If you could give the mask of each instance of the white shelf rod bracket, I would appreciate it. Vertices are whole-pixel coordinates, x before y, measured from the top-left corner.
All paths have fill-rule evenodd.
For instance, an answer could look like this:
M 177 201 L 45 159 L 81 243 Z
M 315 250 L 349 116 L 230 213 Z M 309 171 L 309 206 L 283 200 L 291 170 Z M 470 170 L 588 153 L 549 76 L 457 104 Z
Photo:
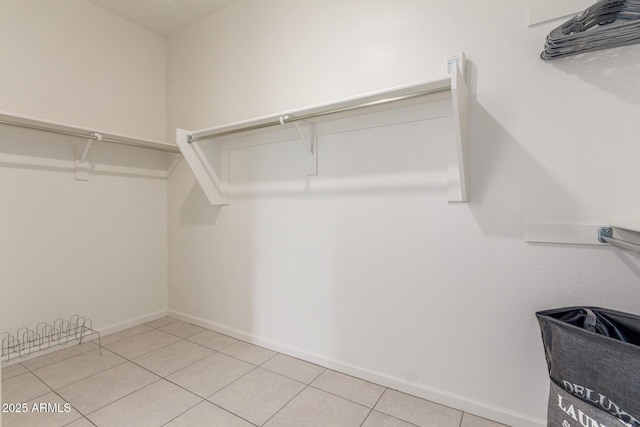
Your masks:
M 102 141 L 102 136 L 100 133 L 94 132 L 93 135 L 95 139 L 91 138 L 87 139 L 84 150 L 81 156 L 80 161 L 82 163 L 86 163 L 89 151 L 89 150 L 91 146 L 94 141 L 98 142 Z
M 298 133 L 303 144 L 304 150 L 308 153 L 309 157 L 309 158 L 313 157 L 313 149 L 311 140 L 309 140 L 303 132 L 298 123 L 296 122 L 294 125 Z
M 95 132 L 91 134 L 91 138 L 87 138 L 84 148 L 82 152 L 76 159 L 76 180 L 87 181 L 89 180 L 89 174 L 90 166 L 88 161 L 88 157 L 90 149 L 93 143 L 102 141 L 102 134 Z
M 313 125 L 310 126 L 310 135 L 305 135 L 298 122 L 293 122 L 293 123 L 299 136 L 306 154 L 308 155 L 309 166 L 307 171 L 307 175 L 318 175 L 317 164 L 317 139 L 315 135 Z M 290 115 L 279 116 L 279 120 L 282 125 L 286 125 L 288 120 L 294 117 Z

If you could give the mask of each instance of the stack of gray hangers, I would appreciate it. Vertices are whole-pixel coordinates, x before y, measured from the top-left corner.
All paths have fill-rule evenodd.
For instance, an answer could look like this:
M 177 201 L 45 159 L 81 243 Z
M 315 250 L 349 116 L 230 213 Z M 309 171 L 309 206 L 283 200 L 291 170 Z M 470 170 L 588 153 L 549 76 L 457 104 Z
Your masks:
M 544 50 L 541 55 L 542 59 L 549 60 L 580 53 L 632 44 L 640 42 L 640 0 L 603 0 L 598 2 L 552 31 L 547 37 Z

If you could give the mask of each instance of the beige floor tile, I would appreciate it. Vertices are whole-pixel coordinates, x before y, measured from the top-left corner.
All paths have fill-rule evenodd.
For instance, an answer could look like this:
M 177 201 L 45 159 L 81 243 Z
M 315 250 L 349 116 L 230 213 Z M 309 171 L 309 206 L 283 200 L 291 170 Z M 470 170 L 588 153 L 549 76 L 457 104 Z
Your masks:
M 17 363 L 12 365 L 7 366 L 3 366 L 1 370 L 2 372 L 2 380 L 6 380 L 15 376 L 27 373 L 28 371 L 21 363 Z
M 350 376 L 330 370 L 326 370 L 311 384 L 312 386 L 371 408 L 375 405 L 385 389 L 381 386 Z
M 168 376 L 167 379 L 204 398 L 207 398 L 225 386 L 234 381 L 255 367 L 252 365 L 220 353 L 216 353 L 199 361 Z
M 257 368 L 213 395 L 207 400 L 257 425 L 262 425 L 295 396 L 304 389 L 305 385 L 301 383 L 261 368 Z
M 39 356 L 32 359 L 26 360 L 22 363 L 27 369 L 33 370 L 52 364 L 59 362 L 66 359 L 98 348 L 98 346 L 92 342 L 87 342 L 82 344 L 75 344 L 68 347 Z
M 132 360 L 143 367 L 163 377 L 168 375 L 214 353 L 213 351 L 204 347 L 184 340 L 181 340 Z
M 462 421 L 461 427 L 508 427 L 503 424 L 498 423 L 490 420 L 473 415 L 466 413 L 464 413 Z
M 325 371 L 325 368 L 305 361 L 282 354 L 278 354 L 260 366 L 261 367 L 288 377 L 306 384 L 309 384 Z
M 155 427 L 163 425 L 200 402 L 200 398 L 175 385 L 164 380 L 160 380 L 121 399 L 87 416 L 90 421 L 101 427 Z
M 462 412 L 397 391 L 387 389 L 380 400 L 374 408 L 378 411 L 390 415 L 394 417 L 414 424 L 421 427 L 429 427 L 433 426 L 444 427 L 459 427 L 462 419 Z
M 207 401 L 205 401 L 183 414 L 164 426 L 165 427 L 254 427 L 254 425 L 226 411 Z
M 221 352 L 247 362 L 256 365 L 260 365 L 276 355 L 276 352 L 264 348 L 241 341 L 239 341 L 225 348 Z
M 206 330 L 188 338 L 187 339 L 192 342 L 202 345 L 209 348 L 213 350 L 219 351 L 239 341 L 229 336 L 212 331 Z
M 97 349 L 92 350 L 56 363 L 48 365 L 33 371 L 41 380 L 55 390 L 77 381 L 125 362 L 123 358 L 103 348 L 103 356 L 100 355 Z
M 69 405 L 65 406 L 66 402 L 54 393 L 52 392 L 26 402 L 28 410 L 26 413 L 3 413 L 3 427 L 57 427 L 64 426 L 76 420 L 81 418 L 81 415 Z
M 52 391 L 48 386 L 31 373 L 28 372 L 2 381 L 2 399 L 3 403 L 23 403 L 29 400 L 48 393 Z
M 371 412 L 365 421 L 362 425 L 362 427 L 415 427 L 415 425 L 406 422 L 382 413 L 375 411 L 371 411 Z
M 156 381 L 159 377 L 140 367 L 130 362 L 126 362 L 57 390 L 61 396 L 83 414 L 88 414 Z
M 186 338 L 197 334 L 207 330 L 203 328 L 186 322 L 176 321 L 161 327 L 159 329 L 182 338 Z
M 107 335 L 101 337 L 100 341 L 103 346 L 114 343 L 118 341 L 138 335 L 147 332 L 154 330 L 152 327 L 145 325 L 139 325 L 137 326 L 126 329 Z M 96 338 L 93 342 L 97 344 L 98 342 Z
M 311 387 L 308 387 L 297 396 L 264 425 L 267 427 L 314 427 L 319 426 L 342 427 L 359 427 L 371 409 Z
M 94 424 L 89 421 L 85 418 L 81 418 L 69 424 L 65 425 L 65 427 L 94 427 Z
M 161 328 L 159 327 L 165 326 L 171 323 L 178 321 L 179 320 L 169 317 L 163 317 L 146 323 L 146 325 L 156 328 Z
M 153 328 L 152 330 L 147 332 L 124 339 L 108 345 L 106 347 L 112 351 L 128 359 L 132 359 L 153 351 L 180 340 L 180 338 L 162 331 Z

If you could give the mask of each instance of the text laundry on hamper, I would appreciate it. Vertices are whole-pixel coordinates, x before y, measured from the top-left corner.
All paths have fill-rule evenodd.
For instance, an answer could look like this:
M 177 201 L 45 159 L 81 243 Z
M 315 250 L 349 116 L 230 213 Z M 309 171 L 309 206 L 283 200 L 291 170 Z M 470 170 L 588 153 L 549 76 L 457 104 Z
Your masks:
M 596 307 L 568 307 L 536 312 L 540 326 L 551 383 L 548 408 L 547 427 L 606 427 L 619 426 L 640 427 L 640 316 Z

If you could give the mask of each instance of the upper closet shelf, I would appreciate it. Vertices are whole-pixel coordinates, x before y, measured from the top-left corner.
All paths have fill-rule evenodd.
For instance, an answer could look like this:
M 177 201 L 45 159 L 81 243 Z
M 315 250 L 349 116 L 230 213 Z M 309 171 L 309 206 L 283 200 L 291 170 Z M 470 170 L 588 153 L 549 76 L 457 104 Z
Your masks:
M 12 114 L 4 112 L 0 112 L 0 124 L 29 129 L 48 132 L 81 138 L 86 140 L 106 142 L 134 146 L 174 153 L 179 153 L 179 149 L 174 144 L 131 137 L 64 124 L 22 116 Z M 86 158 L 86 151 L 83 156 Z
M 452 137 L 449 142 L 448 175 L 448 200 L 455 202 L 469 201 L 468 188 L 468 122 L 469 96 L 464 77 L 464 53 L 450 57 L 448 61 L 450 75 L 443 78 L 369 93 L 324 104 L 312 106 L 294 111 L 284 112 L 220 126 L 193 131 L 177 129 L 177 145 L 212 205 L 220 205 L 227 204 L 226 186 L 225 178 L 212 165 L 199 146 L 200 141 L 226 137 L 240 133 L 257 132 L 273 127 L 295 127 L 312 160 L 316 161 L 317 150 L 315 136 L 306 129 L 301 129 L 300 124 L 312 125 L 316 123 L 352 115 L 394 108 L 441 99 L 431 96 L 445 93 L 450 94 L 452 102 Z

